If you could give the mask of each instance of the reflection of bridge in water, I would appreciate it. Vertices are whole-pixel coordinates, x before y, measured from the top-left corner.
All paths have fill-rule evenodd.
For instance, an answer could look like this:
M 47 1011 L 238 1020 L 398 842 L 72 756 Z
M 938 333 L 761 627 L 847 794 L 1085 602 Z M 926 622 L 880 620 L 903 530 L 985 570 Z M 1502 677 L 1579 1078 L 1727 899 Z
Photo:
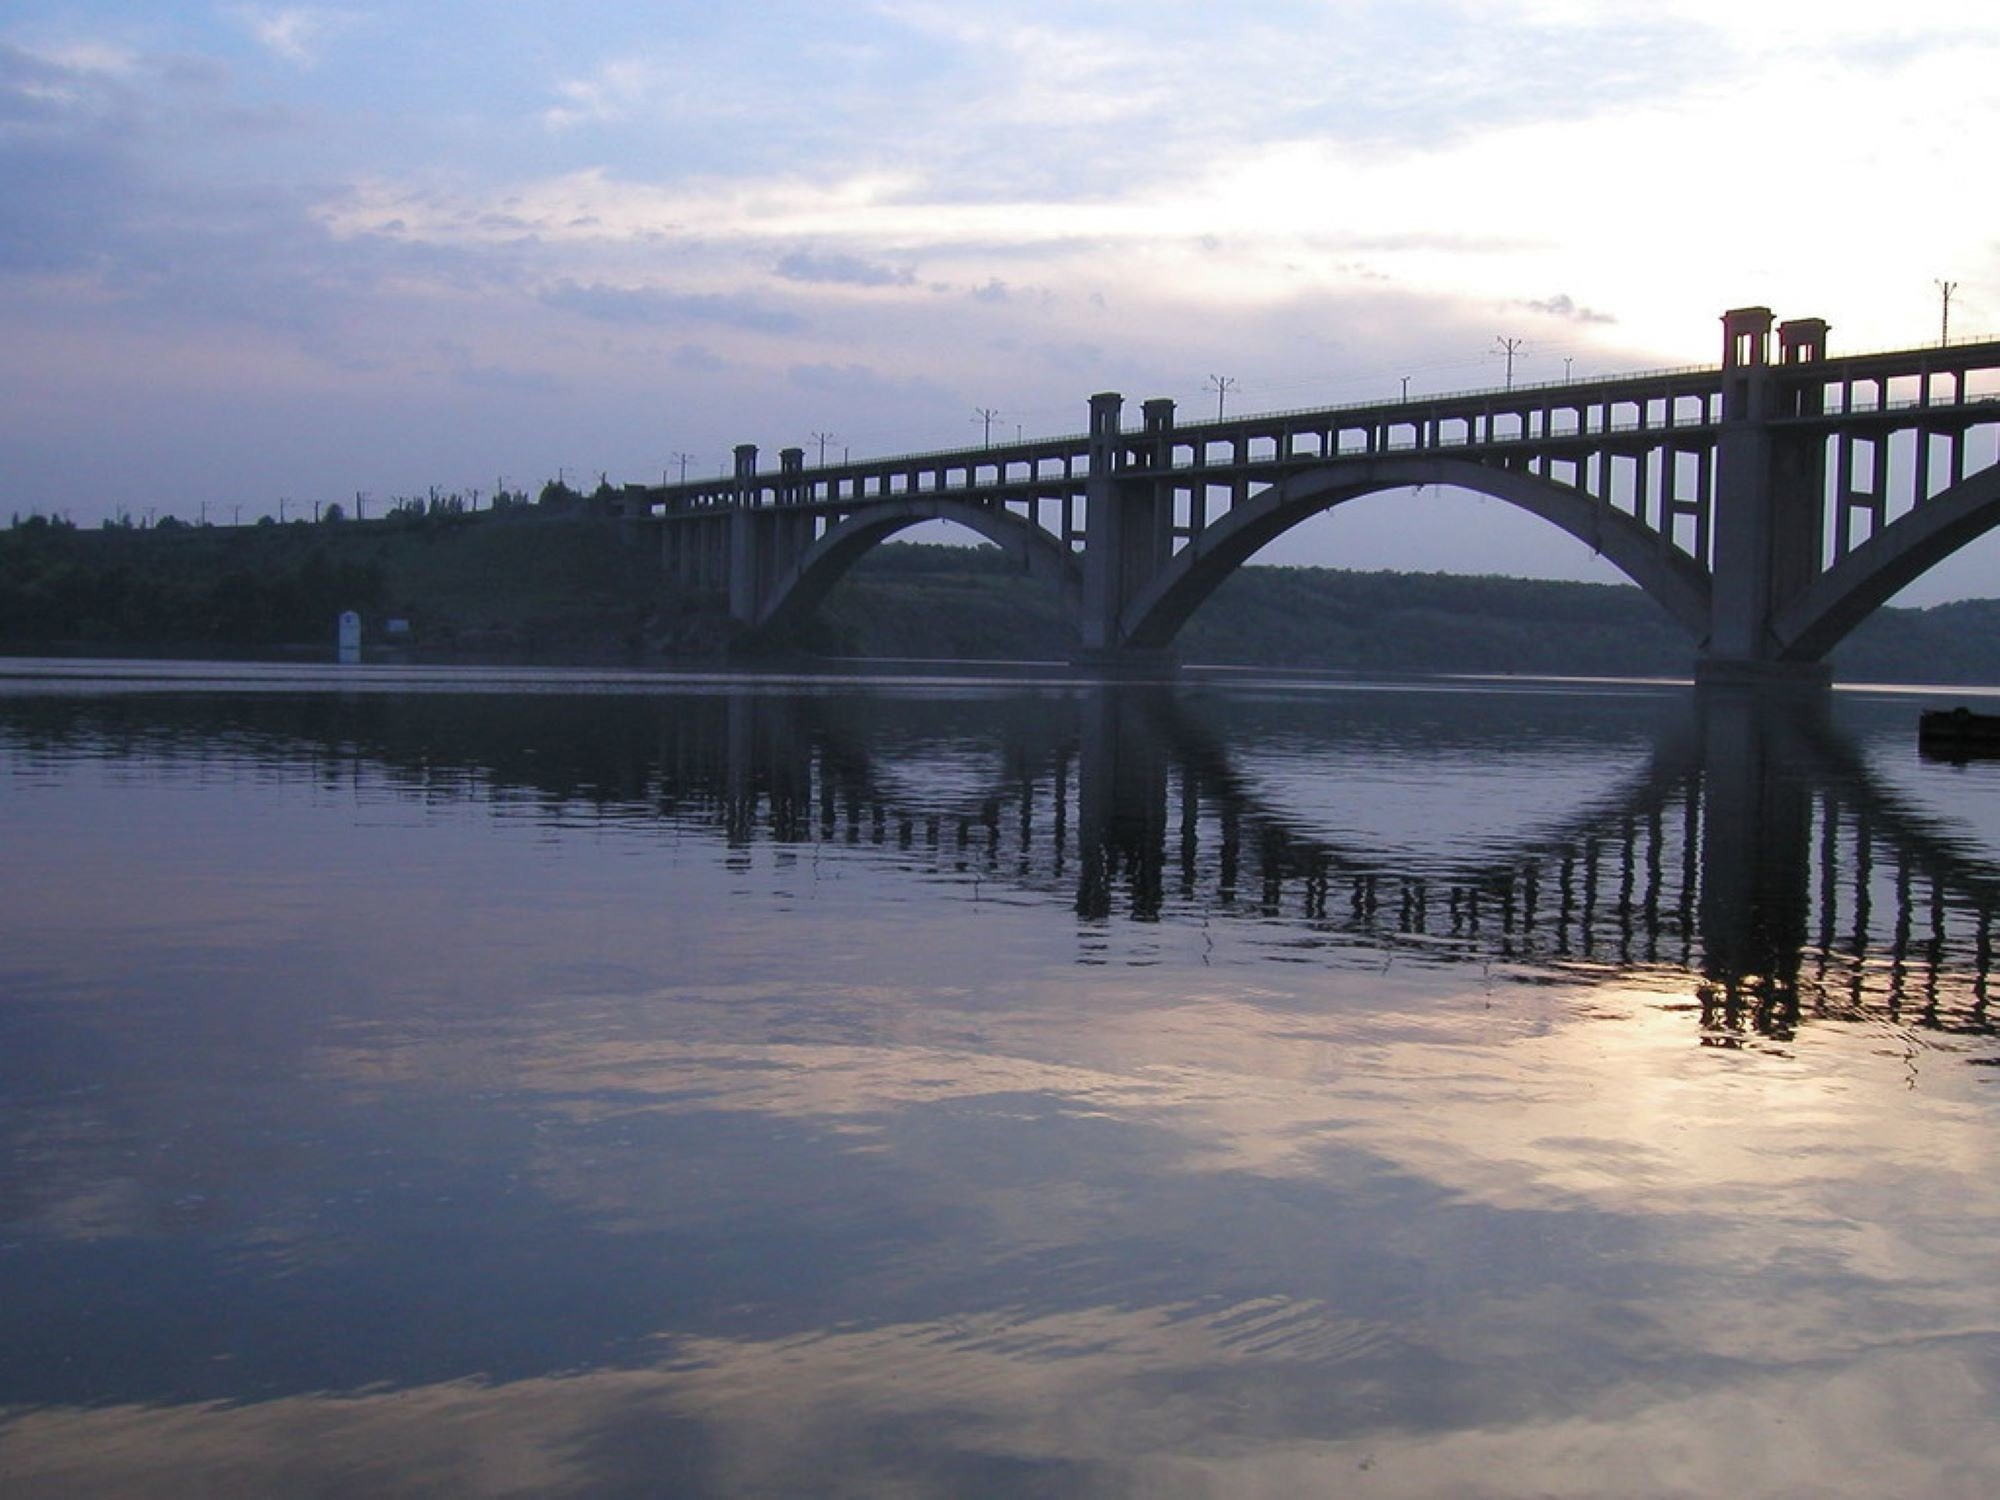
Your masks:
M 1058 693 L 1008 687 L 981 697 L 723 692 L 646 696 L 363 696 L 350 699 L 50 700 L 0 711 L 0 734 L 14 751 L 82 736 L 116 753 L 199 759 L 220 743 L 329 783 L 372 765 L 395 795 L 487 797 L 502 814 L 573 821 L 580 809 L 648 831 L 664 822 L 710 830 L 745 859 L 753 847 L 850 849 L 938 880 L 980 882 L 1072 906 L 1087 926 L 1222 921 L 1260 924 L 1276 955 L 1304 961 L 1491 965 L 1527 980 L 1598 982 L 1621 975 L 1652 988 L 1692 988 L 1711 1040 L 1748 1032 L 1786 1036 L 1805 1018 L 1864 1018 L 1951 1032 L 1992 1033 L 1988 992 L 2000 864 L 1875 780 L 1822 701 L 1762 706 L 1725 691 L 1694 694 L 1666 718 L 1620 783 L 1508 836 L 1430 856 L 1326 833 L 1261 792 L 1194 698 L 1138 686 Z
M 1707 1034 L 1717 1042 L 1747 1031 L 1786 1037 L 1806 1018 L 1869 1018 L 1945 1031 L 1990 1034 L 1988 987 L 2000 868 L 1874 781 L 1820 704 L 1762 706 L 1733 694 L 1702 694 L 1659 734 L 1645 766 L 1598 799 L 1490 850 L 1418 862 L 1397 851 L 1342 845 L 1261 799 L 1218 741 L 1168 693 L 1131 688 L 1094 690 L 1079 701 L 1072 734 L 1053 733 L 1047 714 L 999 744 L 999 775 L 950 797 L 912 795 L 831 717 L 798 723 L 792 700 L 735 700 L 715 816 L 732 839 L 865 846 L 913 859 L 936 875 L 1006 880 L 1070 897 L 1087 923 L 1234 917 L 1293 930 L 1286 948 L 1302 959 L 1356 952 L 1428 963 L 1474 962 L 1597 980 L 1622 972 L 1656 985 L 1692 975 Z

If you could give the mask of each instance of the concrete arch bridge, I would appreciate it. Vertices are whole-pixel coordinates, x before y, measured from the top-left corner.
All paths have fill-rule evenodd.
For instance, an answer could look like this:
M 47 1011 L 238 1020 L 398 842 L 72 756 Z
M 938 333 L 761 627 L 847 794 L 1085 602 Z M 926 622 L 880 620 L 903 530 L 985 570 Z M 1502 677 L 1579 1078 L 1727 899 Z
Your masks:
M 1592 546 L 1652 597 L 1687 634 L 1698 676 L 1726 680 L 1825 680 L 1824 656 L 1872 611 L 1944 558 L 2000 523 L 2000 340 L 1834 357 L 1824 319 L 1777 321 L 1767 307 L 1725 313 L 1723 360 L 1711 367 L 1181 424 L 1171 400 L 1147 400 L 1130 428 L 1118 393 L 1091 396 L 1087 431 L 1071 436 L 807 468 L 801 448 L 784 449 L 777 472 L 760 470 L 754 444 L 737 448 L 734 474 L 717 480 L 627 489 L 623 508 L 656 526 L 663 565 L 686 584 L 722 591 L 751 639 L 799 621 L 870 548 L 921 521 L 950 520 L 997 544 L 1058 589 L 1075 627 L 1079 659 L 1111 666 L 1167 661 L 1178 629 L 1224 580 L 1264 545 L 1310 516 L 1367 494 L 1435 485 L 1459 487 L 1504 500 Z

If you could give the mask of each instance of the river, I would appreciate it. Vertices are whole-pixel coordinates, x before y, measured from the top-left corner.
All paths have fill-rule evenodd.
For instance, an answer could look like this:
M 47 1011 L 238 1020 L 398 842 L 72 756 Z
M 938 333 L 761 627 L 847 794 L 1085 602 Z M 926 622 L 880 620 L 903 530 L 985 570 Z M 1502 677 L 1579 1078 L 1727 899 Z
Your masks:
M 1990 1496 L 2000 1469 L 2000 1041 L 1989 1007 L 1993 912 L 2000 907 L 2000 764 L 1924 761 L 1913 744 L 1920 694 L 1852 689 L 1787 709 L 1645 683 L 1333 682 L 1227 673 L 1149 689 L 1044 677 L 709 678 L 609 672 L 5 662 L 0 679 L 0 1495 Z

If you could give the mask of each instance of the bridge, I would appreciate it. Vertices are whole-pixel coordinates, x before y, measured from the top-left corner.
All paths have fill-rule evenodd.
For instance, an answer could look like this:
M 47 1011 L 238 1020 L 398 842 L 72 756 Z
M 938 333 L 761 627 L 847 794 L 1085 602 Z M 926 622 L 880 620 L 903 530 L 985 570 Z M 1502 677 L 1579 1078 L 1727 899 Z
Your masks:
M 1688 636 L 1701 680 L 1825 682 L 1827 653 L 1874 609 L 2000 520 L 2000 340 L 1833 357 L 1824 319 L 1777 321 L 1767 307 L 1725 313 L 1720 365 L 1182 424 L 1169 398 L 1144 401 L 1138 427 L 1127 426 L 1121 394 L 1092 395 L 1084 434 L 807 468 L 802 448 L 783 449 L 776 473 L 760 469 L 755 445 L 736 448 L 734 473 L 716 480 L 626 488 L 623 509 L 657 525 L 663 568 L 687 586 L 723 593 L 748 639 L 777 636 L 811 612 L 861 556 L 901 530 L 928 521 L 951 521 L 998 545 L 1059 591 L 1075 628 L 1078 661 L 1108 666 L 1169 664 L 1175 633 L 1220 583 L 1265 545 L 1305 519 L 1363 495 L 1444 485 L 1509 502 L 1592 547 L 1653 598 Z

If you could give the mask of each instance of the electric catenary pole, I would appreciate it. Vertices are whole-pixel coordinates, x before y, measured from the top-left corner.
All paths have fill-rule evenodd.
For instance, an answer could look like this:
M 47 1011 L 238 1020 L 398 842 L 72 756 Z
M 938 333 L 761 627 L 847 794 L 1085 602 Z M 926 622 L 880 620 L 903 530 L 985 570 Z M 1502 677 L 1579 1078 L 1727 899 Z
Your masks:
M 1223 420 L 1224 415 L 1224 404 L 1227 393 L 1237 387 L 1238 381 L 1233 377 L 1211 374 L 1208 379 L 1208 383 L 1204 388 L 1213 390 L 1217 398 L 1217 421 Z
M 1496 348 L 1505 355 L 1505 387 L 1511 389 L 1513 379 L 1514 363 L 1517 353 L 1525 343 L 1525 339 L 1517 337 L 1496 336 Z
M 1958 286 L 1956 281 L 1939 279 L 1934 282 L 1941 294 L 1941 321 L 1940 346 L 1949 346 L 1949 323 L 1951 299 Z

